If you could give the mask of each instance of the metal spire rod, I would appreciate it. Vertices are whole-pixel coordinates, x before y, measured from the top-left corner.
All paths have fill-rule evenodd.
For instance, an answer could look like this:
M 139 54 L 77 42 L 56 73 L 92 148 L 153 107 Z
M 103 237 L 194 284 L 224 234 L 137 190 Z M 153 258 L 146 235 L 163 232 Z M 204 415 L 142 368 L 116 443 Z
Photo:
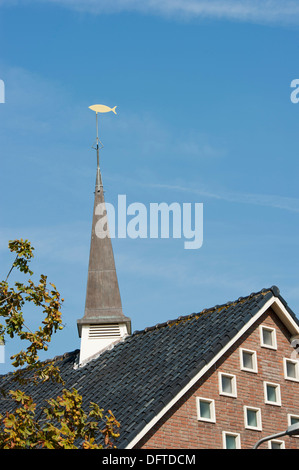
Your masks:
M 104 147 L 102 143 L 99 139 L 98 130 L 98 113 L 106 113 L 111 111 L 115 114 L 117 113 L 115 112 L 116 106 L 113 108 L 103 105 L 94 105 L 89 107 L 91 109 L 96 112 L 96 148 L 93 146 L 92 148 L 96 149 L 97 153 L 97 172 L 96 185 L 97 191 L 101 191 L 101 188 L 103 188 L 101 175 L 100 171 L 99 154 L 99 150 L 103 148 Z M 99 142 L 101 145 L 101 147 L 99 147 Z
M 96 139 L 97 147 L 96 145 L 97 155 L 97 168 L 99 168 L 100 167 L 99 162 L 99 149 L 102 149 L 104 146 L 100 140 L 99 141 L 98 133 L 98 112 L 96 112 Z M 99 143 L 100 141 L 101 147 L 99 147 Z
M 99 150 L 103 148 L 104 147 L 102 143 L 99 139 L 98 134 L 98 112 L 96 112 L 96 141 L 97 161 L 97 169 L 96 186 L 96 190 L 100 192 L 103 187 L 100 169 L 99 156 Z M 99 141 L 101 145 L 101 147 L 99 147 L 99 146 Z

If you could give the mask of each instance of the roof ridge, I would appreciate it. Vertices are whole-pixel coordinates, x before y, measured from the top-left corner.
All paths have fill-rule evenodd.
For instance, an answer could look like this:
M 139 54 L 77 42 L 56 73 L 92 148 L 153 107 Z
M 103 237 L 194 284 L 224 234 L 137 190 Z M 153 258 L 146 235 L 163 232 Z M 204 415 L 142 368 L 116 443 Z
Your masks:
M 50 361 L 54 361 L 66 359 L 66 358 L 74 356 L 80 353 L 80 349 L 77 348 L 72 351 L 66 352 L 62 354 L 58 355 L 57 355 L 52 359 L 48 359 L 45 361 L 43 362 Z
M 152 326 L 144 328 L 143 330 L 135 330 L 131 336 L 137 335 L 165 327 L 176 323 L 180 321 L 188 320 L 197 316 L 215 311 L 220 309 L 227 308 L 233 305 L 262 294 L 265 295 L 271 291 L 273 295 L 278 297 L 280 294 L 279 288 L 274 285 L 269 288 L 264 288 L 257 292 L 253 292 L 248 295 L 243 297 L 239 297 L 238 299 L 233 301 L 229 301 L 223 304 L 213 306 L 215 307 L 206 308 L 199 312 L 195 312 L 182 316 L 176 318 L 162 323 L 158 323 Z M 129 338 L 130 336 L 126 337 Z

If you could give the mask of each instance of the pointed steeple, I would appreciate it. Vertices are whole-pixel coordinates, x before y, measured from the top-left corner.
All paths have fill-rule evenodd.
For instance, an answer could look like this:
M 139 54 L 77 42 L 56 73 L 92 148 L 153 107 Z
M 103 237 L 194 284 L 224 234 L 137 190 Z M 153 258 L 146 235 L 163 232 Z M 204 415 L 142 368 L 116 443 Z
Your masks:
M 77 321 L 78 331 L 81 338 L 80 357 L 80 364 L 92 356 L 122 337 L 131 334 L 131 320 L 123 314 L 120 294 L 111 239 L 109 235 L 109 228 L 106 232 L 106 236 L 99 236 L 96 226 L 99 220 L 97 208 L 101 207 L 100 214 L 105 214 L 105 203 L 103 186 L 99 163 L 99 150 L 98 127 L 97 130 L 97 141 L 96 145 L 97 155 L 97 167 L 92 227 L 86 297 L 84 317 Z

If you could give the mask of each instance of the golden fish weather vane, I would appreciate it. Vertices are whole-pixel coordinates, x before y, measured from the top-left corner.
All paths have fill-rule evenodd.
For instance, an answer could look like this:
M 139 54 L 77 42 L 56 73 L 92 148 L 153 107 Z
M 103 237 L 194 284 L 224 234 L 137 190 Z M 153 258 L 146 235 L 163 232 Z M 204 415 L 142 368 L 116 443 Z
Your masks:
M 98 136 L 98 113 L 104 113 L 111 112 L 111 111 L 115 114 L 117 114 L 115 110 L 117 106 L 115 106 L 111 108 L 105 105 L 100 104 L 96 104 L 88 107 L 90 109 L 96 112 L 96 147 L 92 147 L 97 150 L 97 190 L 100 191 L 102 187 L 102 183 L 101 178 L 99 160 L 99 149 L 104 147 Z M 99 146 L 99 141 L 101 145 L 101 147 L 99 147 Z
M 97 113 L 106 113 L 111 111 L 115 114 L 117 114 L 115 110 L 117 106 L 111 108 L 105 105 L 97 104 L 89 107 L 89 108 Z

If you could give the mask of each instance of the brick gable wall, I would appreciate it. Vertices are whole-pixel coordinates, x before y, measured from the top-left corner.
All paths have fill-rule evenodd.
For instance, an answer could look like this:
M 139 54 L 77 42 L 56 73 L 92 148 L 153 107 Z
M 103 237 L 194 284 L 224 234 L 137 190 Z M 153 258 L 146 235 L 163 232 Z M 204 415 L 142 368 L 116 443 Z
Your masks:
M 153 449 L 173 449 L 177 448 L 188 449 L 204 448 L 209 449 L 223 448 L 223 431 L 239 433 L 241 448 L 251 448 L 262 437 L 286 430 L 289 424 L 288 419 L 288 413 L 299 417 L 299 382 L 287 380 L 284 375 L 283 358 L 290 359 L 294 350 L 290 345 L 290 334 L 273 311 L 269 309 L 240 339 L 188 392 L 140 441 L 136 448 Z M 199 421 L 197 415 L 196 396 L 214 400 L 215 406 L 215 423 Z M 236 379 L 237 394 L 236 398 L 219 395 L 219 372 L 235 375 Z M 261 409 L 262 431 L 246 429 L 244 421 L 244 405 Z M 258 372 L 254 373 L 241 370 L 240 363 L 240 348 L 256 351 Z M 259 324 L 276 329 L 277 345 L 277 350 L 261 347 Z M 264 390 L 264 380 L 280 385 L 281 399 L 281 406 L 265 403 Z M 299 449 L 299 437 L 292 437 L 284 436 L 278 439 L 285 442 L 285 448 Z M 268 448 L 268 443 L 263 443 L 260 448 Z

